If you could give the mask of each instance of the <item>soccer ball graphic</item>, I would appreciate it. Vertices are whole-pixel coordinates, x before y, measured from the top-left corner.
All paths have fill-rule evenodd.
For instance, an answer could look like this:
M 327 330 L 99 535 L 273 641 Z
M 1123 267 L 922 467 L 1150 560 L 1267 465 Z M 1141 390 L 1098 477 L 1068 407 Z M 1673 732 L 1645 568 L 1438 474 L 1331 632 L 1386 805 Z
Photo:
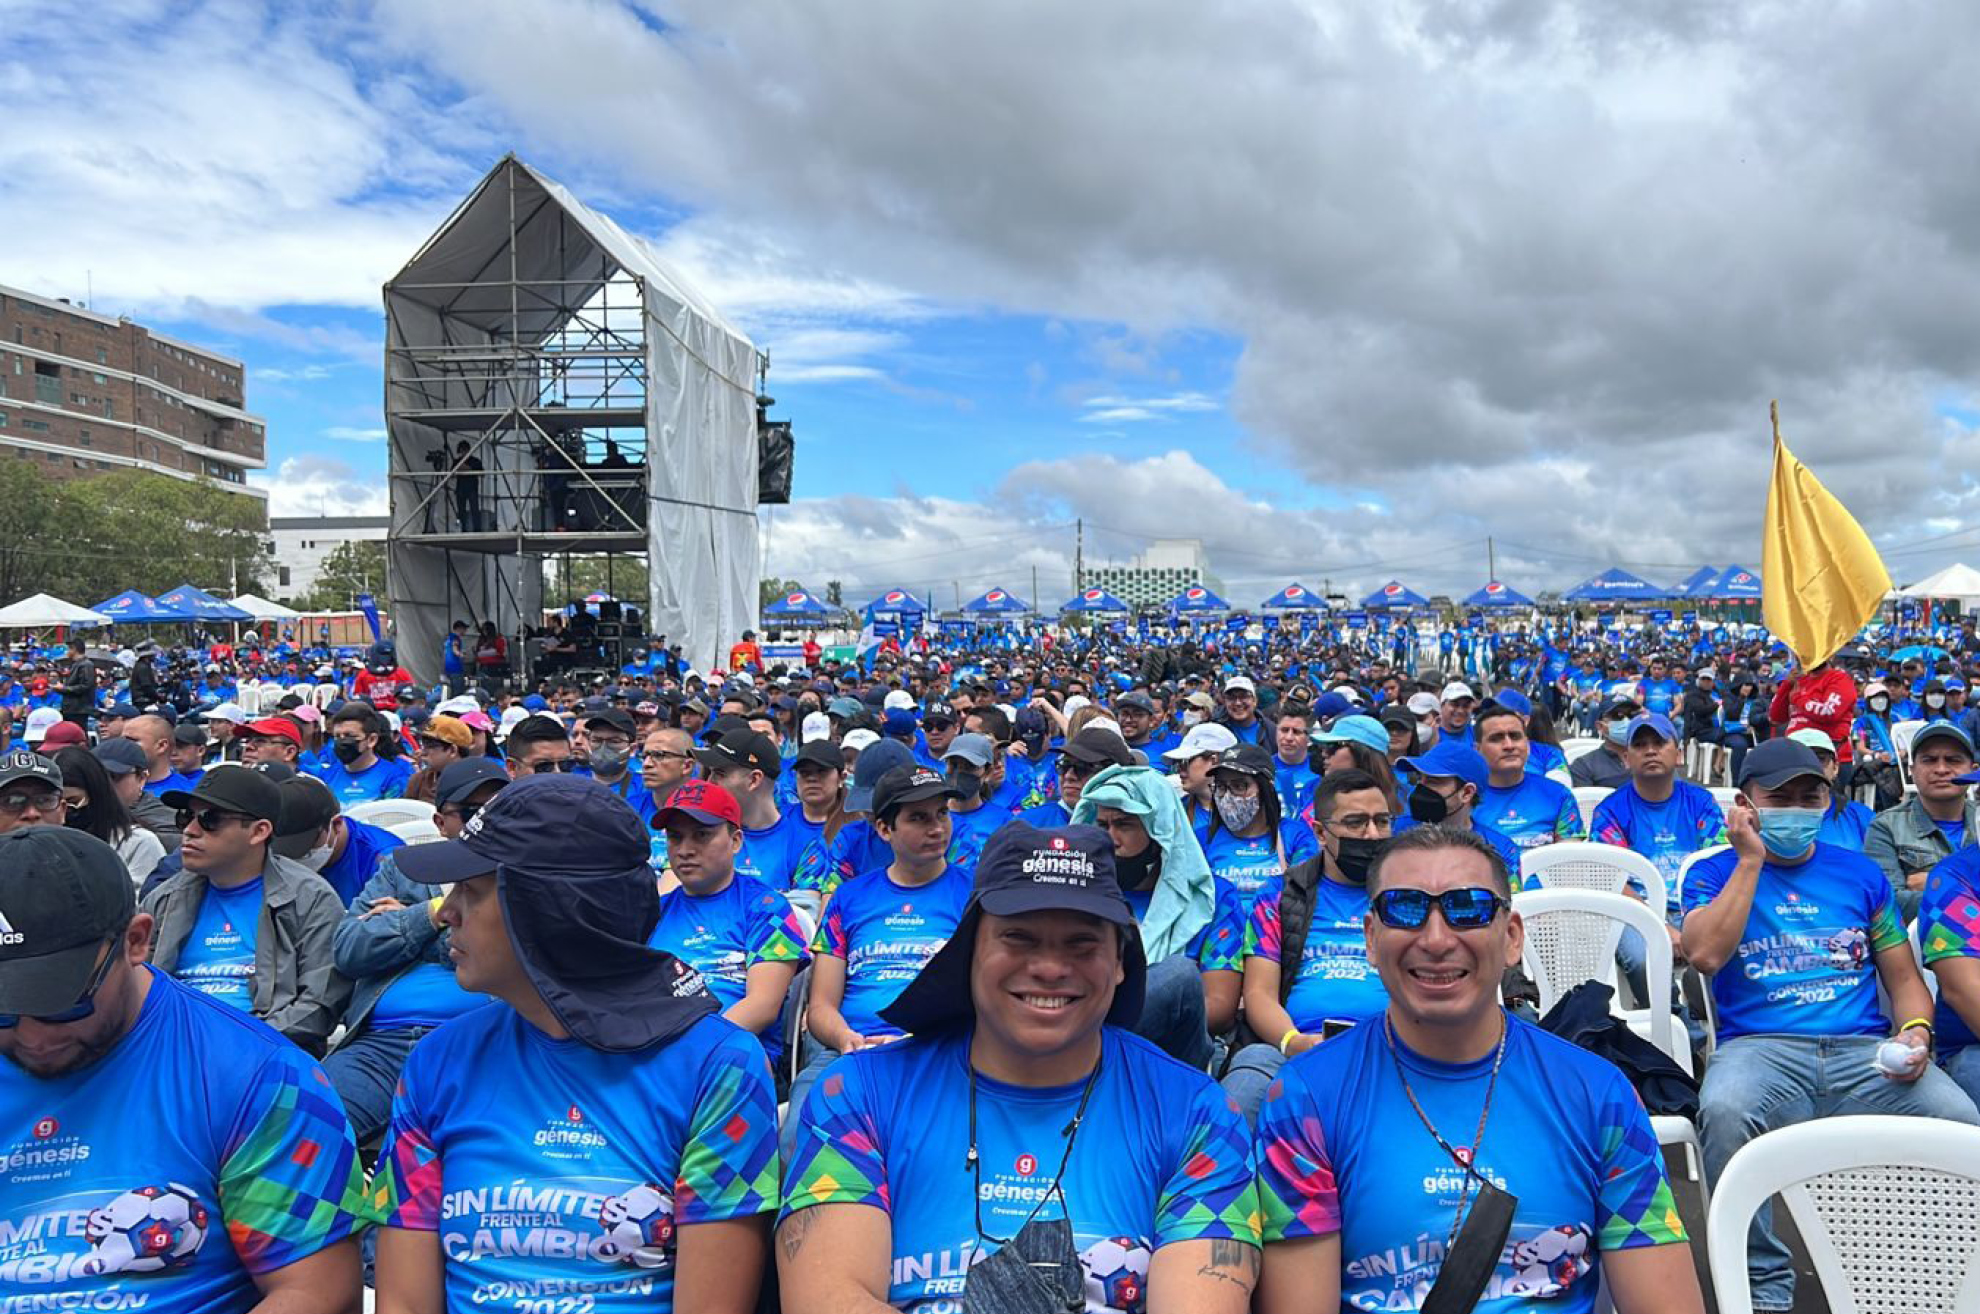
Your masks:
M 1867 934 L 1860 928 L 1851 928 L 1837 933 L 1828 940 L 1826 945 L 1832 968 L 1845 971 L 1861 969 L 1871 956 Z
M 640 1185 L 622 1194 L 607 1198 L 601 1206 L 599 1221 L 606 1234 L 602 1252 L 608 1257 L 646 1269 L 666 1267 L 670 1262 L 675 1229 L 672 1197 L 655 1185 Z
M 1122 1314 L 1144 1314 L 1151 1251 L 1137 1239 L 1111 1238 L 1095 1243 L 1080 1254 L 1080 1259 L 1085 1275 L 1085 1293 L 1088 1310 L 1118 1311 Z
M 87 1216 L 84 1233 L 93 1250 L 83 1263 L 88 1275 L 155 1272 L 189 1262 L 204 1242 L 211 1214 L 190 1187 L 175 1183 L 165 1186 L 146 1186 L 122 1193 Z
M 1591 1237 L 1587 1228 L 1576 1224 L 1559 1226 L 1511 1246 L 1510 1257 L 1514 1275 L 1506 1289 L 1510 1294 L 1539 1297 L 1552 1297 L 1564 1293 L 1589 1266 L 1588 1251 Z

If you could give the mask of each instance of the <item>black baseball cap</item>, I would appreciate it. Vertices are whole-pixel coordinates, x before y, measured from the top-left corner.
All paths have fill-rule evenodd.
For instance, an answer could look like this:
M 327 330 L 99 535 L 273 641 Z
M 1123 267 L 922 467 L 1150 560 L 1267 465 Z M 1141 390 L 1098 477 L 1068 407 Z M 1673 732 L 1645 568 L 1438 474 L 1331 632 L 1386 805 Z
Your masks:
M 782 765 L 780 754 L 774 742 L 767 735 L 744 726 L 726 731 L 718 740 L 695 752 L 696 761 L 711 771 L 737 768 L 758 770 L 771 780 L 779 775 Z
M 490 783 L 509 784 L 511 779 L 502 763 L 484 756 L 474 756 L 449 764 L 437 777 L 435 803 L 436 809 L 461 803 L 479 788 Z
M 493 873 L 512 945 L 535 990 L 572 1036 L 601 1052 L 632 1052 L 665 1043 L 720 1007 L 696 970 L 672 954 L 646 945 L 658 919 L 647 826 L 611 789 L 587 777 L 564 773 L 530 776 L 510 784 L 465 824 L 460 838 L 406 846 L 393 852 L 400 871 L 413 882 L 437 886 Z
M 937 701 L 927 705 L 920 718 L 922 726 L 926 727 L 932 723 L 956 723 L 959 719 L 953 707 L 949 703 Z
M 1240 743 L 1222 751 L 1213 769 L 1220 771 L 1233 771 L 1268 781 L 1277 780 L 1271 756 L 1263 747 L 1255 744 Z
M 1134 765 L 1133 755 L 1122 736 L 1104 727 L 1088 726 L 1069 739 L 1061 750 L 1062 755 L 1087 765 Z
M 210 737 L 204 728 L 197 722 L 188 721 L 174 727 L 173 737 L 176 744 L 205 747 L 211 742 Z
M 843 754 L 839 746 L 828 739 L 819 739 L 805 743 L 799 749 L 792 762 L 793 769 L 807 764 L 830 768 L 835 771 L 844 772 Z
M 1112 843 L 1098 827 L 1076 826 L 1042 829 L 1016 819 L 993 833 L 979 856 L 971 897 L 955 932 L 881 1016 L 888 1022 L 915 1036 L 969 1023 L 975 1018 L 969 979 L 976 934 L 983 912 L 1010 917 L 1038 911 L 1066 910 L 1098 917 L 1127 930 L 1123 963 L 1124 975 L 1105 1020 L 1108 1025 L 1130 1027 L 1139 1021 L 1144 1002 L 1147 966 L 1138 929 L 1117 881 Z
M 1788 738 L 1778 738 L 1765 741 L 1748 751 L 1743 762 L 1737 783 L 1742 789 L 1750 785 L 1774 788 L 1802 776 L 1812 776 L 1827 783 L 1827 775 L 1814 751 L 1806 745 Z
M 903 805 L 939 797 L 960 797 L 960 791 L 941 773 L 923 766 L 897 766 L 889 771 L 873 786 L 871 814 L 891 824 L 891 818 Z
M 1146 693 L 1139 690 L 1132 690 L 1117 697 L 1114 701 L 1114 707 L 1118 709 L 1131 707 L 1152 715 L 1156 714 L 1157 710 L 1151 697 Z
M 581 723 L 587 726 L 598 724 L 607 725 L 630 737 L 636 735 L 636 728 L 630 715 L 623 710 L 607 706 L 601 709 L 589 710 L 581 717 Z
M 148 758 L 143 749 L 135 742 L 121 737 L 101 741 L 91 750 L 112 776 L 120 776 L 135 771 L 148 771 Z
M 316 838 L 340 813 L 339 801 L 323 782 L 308 775 L 296 774 L 277 782 L 281 800 L 281 811 L 271 846 L 277 855 L 298 860 L 310 851 Z
M 207 770 L 191 791 L 178 790 L 166 791 L 159 797 L 167 806 L 179 810 L 189 809 L 204 801 L 224 810 L 279 825 L 282 809 L 281 792 L 277 782 L 245 765 L 234 763 L 221 763 Z
M 59 790 L 65 782 L 59 767 L 52 759 L 26 749 L 17 749 L 0 756 L 0 787 L 26 779 L 42 781 Z
M 57 1014 L 78 1003 L 91 980 L 104 942 L 127 927 L 136 911 L 135 889 L 125 864 L 111 847 L 82 830 L 38 825 L 0 835 L 0 1012 L 32 1016 Z

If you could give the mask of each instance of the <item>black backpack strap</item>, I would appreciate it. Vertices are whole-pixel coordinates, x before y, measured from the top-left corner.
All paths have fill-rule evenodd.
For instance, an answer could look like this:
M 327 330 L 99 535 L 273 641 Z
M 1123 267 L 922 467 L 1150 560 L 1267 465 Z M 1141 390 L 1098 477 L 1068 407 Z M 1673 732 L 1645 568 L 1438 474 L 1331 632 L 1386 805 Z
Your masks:
M 1297 978 L 1305 944 L 1310 931 L 1318 884 L 1324 878 L 1322 857 L 1315 857 L 1295 865 L 1285 871 L 1280 899 L 1280 953 L 1281 979 L 1279 985 L 1279 999 L 1282 1004 L 1288 1000 Z

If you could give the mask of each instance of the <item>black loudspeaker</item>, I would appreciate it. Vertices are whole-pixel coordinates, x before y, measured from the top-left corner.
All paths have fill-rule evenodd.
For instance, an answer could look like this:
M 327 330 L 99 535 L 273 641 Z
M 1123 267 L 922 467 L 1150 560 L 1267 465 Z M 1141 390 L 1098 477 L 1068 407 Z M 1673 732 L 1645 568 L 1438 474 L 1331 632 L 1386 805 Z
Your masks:
M 787 421 L 770 421 L 759 419 L 759 481 L 757 501 L 761 504 L 788 504 L 791 499 L 794 470 L 794 440 L 791 423 Z

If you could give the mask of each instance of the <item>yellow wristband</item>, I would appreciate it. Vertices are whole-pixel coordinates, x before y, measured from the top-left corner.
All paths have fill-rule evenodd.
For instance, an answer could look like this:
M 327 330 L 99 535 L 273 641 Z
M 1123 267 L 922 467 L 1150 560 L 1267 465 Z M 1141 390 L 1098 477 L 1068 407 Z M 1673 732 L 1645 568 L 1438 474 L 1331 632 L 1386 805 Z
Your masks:
M 440 896 L 435 896 L 429 900 L 429 916 L 437 918 L 437 915 L 445 899 L 444 895 Z
M 1923 1028 L 1929 1033 L 1935 1034 L 1935 1029 L 1932 1022 L 1925 1018 L 1914 1018 L 1901 1024 L 1897 1029 L 1897 1034 L 1915 1028 Z
M 1293 1039 L 1302 1033 L 1296 1026 L 1286 1031 L 1278 1043 L 1279 1052 L 1284 1056 L 1288 1056 L 1288 1046 Z

